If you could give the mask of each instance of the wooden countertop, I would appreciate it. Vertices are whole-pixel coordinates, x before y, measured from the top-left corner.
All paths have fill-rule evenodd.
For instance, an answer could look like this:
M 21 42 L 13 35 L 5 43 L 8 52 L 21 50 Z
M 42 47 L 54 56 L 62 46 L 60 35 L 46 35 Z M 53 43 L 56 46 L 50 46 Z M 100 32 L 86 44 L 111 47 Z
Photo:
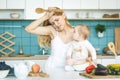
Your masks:
M 0 60 L 45 60 L 50 56 L 48 55 L 34 55 L 36 56 L 24 57 L 0 57 Z
M 49 55 L 34 55 L 36 56 L 24 57 L 0 57 L 0 60 L 44 60 L 48 59 Z M 116 57 L 112 56 L 102 55 L 97 55 L 97 58 L 100 59 L 114 59 Z

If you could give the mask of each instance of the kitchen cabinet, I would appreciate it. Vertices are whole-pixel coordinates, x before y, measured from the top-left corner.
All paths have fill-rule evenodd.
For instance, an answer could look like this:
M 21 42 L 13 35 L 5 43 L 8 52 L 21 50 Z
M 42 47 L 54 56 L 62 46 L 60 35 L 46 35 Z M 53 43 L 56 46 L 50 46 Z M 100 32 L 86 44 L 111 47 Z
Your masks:
M 7 0 L 7 8 L 10 9 L 24 9 L 25 7 L 25 0 Z
M 88 3 L 88 0 L 81 0 L 80 5 L 80 9 L 98 9 L 99 7 L 99 0 L 90 0 Z
M 117 9 L 120 9 L 120 0 L 117 0 Z
M 0 0 L 0 9 L 24 9 L 25 7 L 25 0 Z
M 97 59 L 97 63 L 102 64 L 102 60 L 101 59 Z
M 0 9 L 5 9 L 6 7 L 6 0 L 0 0 Z
M 43 0 L 45 1 L 44 5 L 45 3 L 45 9 L 48 9 L 48 7 L 58 7 L 62 9 L 62 0 Z
M 117 9 L 117 0 L 99 0 L 99 9 Z M 119 2 L 119 4 L 120 4 L 120 3 Z
M 102 64 L 105 66 L 107 66 L 109 64 L 115 64 L 116 62 L 117 61 L 113 58 L 114 59 L 100 59 L 102 60 Z
M 25 13 L 25 19 L 36 19 L 40 18 L 43 14 L 37 14 L 35 11 L 36 8 L 44 8 L 44 3 L 43 5 L 44 1 L 45 0 L 26 0 L 26 4 Z
M 80 1 L 82 0 L 63 0 L 63 9 L 80 9 Z
M 5 64 L 12 66 L 10 67 L 14 67 L 14 65 L 20 63 L 24 62 L 24 60 L 3 60 L 7 63 Z

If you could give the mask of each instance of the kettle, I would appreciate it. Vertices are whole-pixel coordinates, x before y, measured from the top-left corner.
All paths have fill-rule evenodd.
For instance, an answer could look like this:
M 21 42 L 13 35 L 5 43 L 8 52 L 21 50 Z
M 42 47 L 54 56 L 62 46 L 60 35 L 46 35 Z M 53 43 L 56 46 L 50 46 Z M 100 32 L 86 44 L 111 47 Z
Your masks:
M 14 72 L 15 76 L 19 79 L 24 79 L 28 76 L 29 72 L 27 65 L 24 63 L 18 63 L 20 64 L 15 64 L 14 67 Z

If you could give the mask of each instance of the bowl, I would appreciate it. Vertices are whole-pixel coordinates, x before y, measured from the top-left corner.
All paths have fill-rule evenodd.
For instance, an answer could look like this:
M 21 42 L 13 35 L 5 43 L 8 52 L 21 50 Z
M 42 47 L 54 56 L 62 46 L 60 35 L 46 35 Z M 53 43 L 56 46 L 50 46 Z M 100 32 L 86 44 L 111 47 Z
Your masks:
M 10 17 L 13 19 L 18 19 L 20 16 L 20 14 L 18 13 L 10 13 Z
M 9 71 L 10 70 L 0 70 L 0 78 L 4 78 L 8 75 Z

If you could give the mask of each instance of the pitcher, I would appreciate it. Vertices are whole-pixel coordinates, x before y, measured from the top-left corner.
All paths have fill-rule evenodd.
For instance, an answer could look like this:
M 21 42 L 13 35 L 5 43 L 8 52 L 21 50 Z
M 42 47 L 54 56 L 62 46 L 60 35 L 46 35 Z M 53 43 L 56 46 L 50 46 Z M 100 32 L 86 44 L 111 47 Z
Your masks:
M 26 63 L 18 63 L 20 64 L 15 64 L 14 67 L 14 72 L 15 76 L 19 79 L 25 79 L 28 75 L 29 71 L 27 65 L 24 64 Z

